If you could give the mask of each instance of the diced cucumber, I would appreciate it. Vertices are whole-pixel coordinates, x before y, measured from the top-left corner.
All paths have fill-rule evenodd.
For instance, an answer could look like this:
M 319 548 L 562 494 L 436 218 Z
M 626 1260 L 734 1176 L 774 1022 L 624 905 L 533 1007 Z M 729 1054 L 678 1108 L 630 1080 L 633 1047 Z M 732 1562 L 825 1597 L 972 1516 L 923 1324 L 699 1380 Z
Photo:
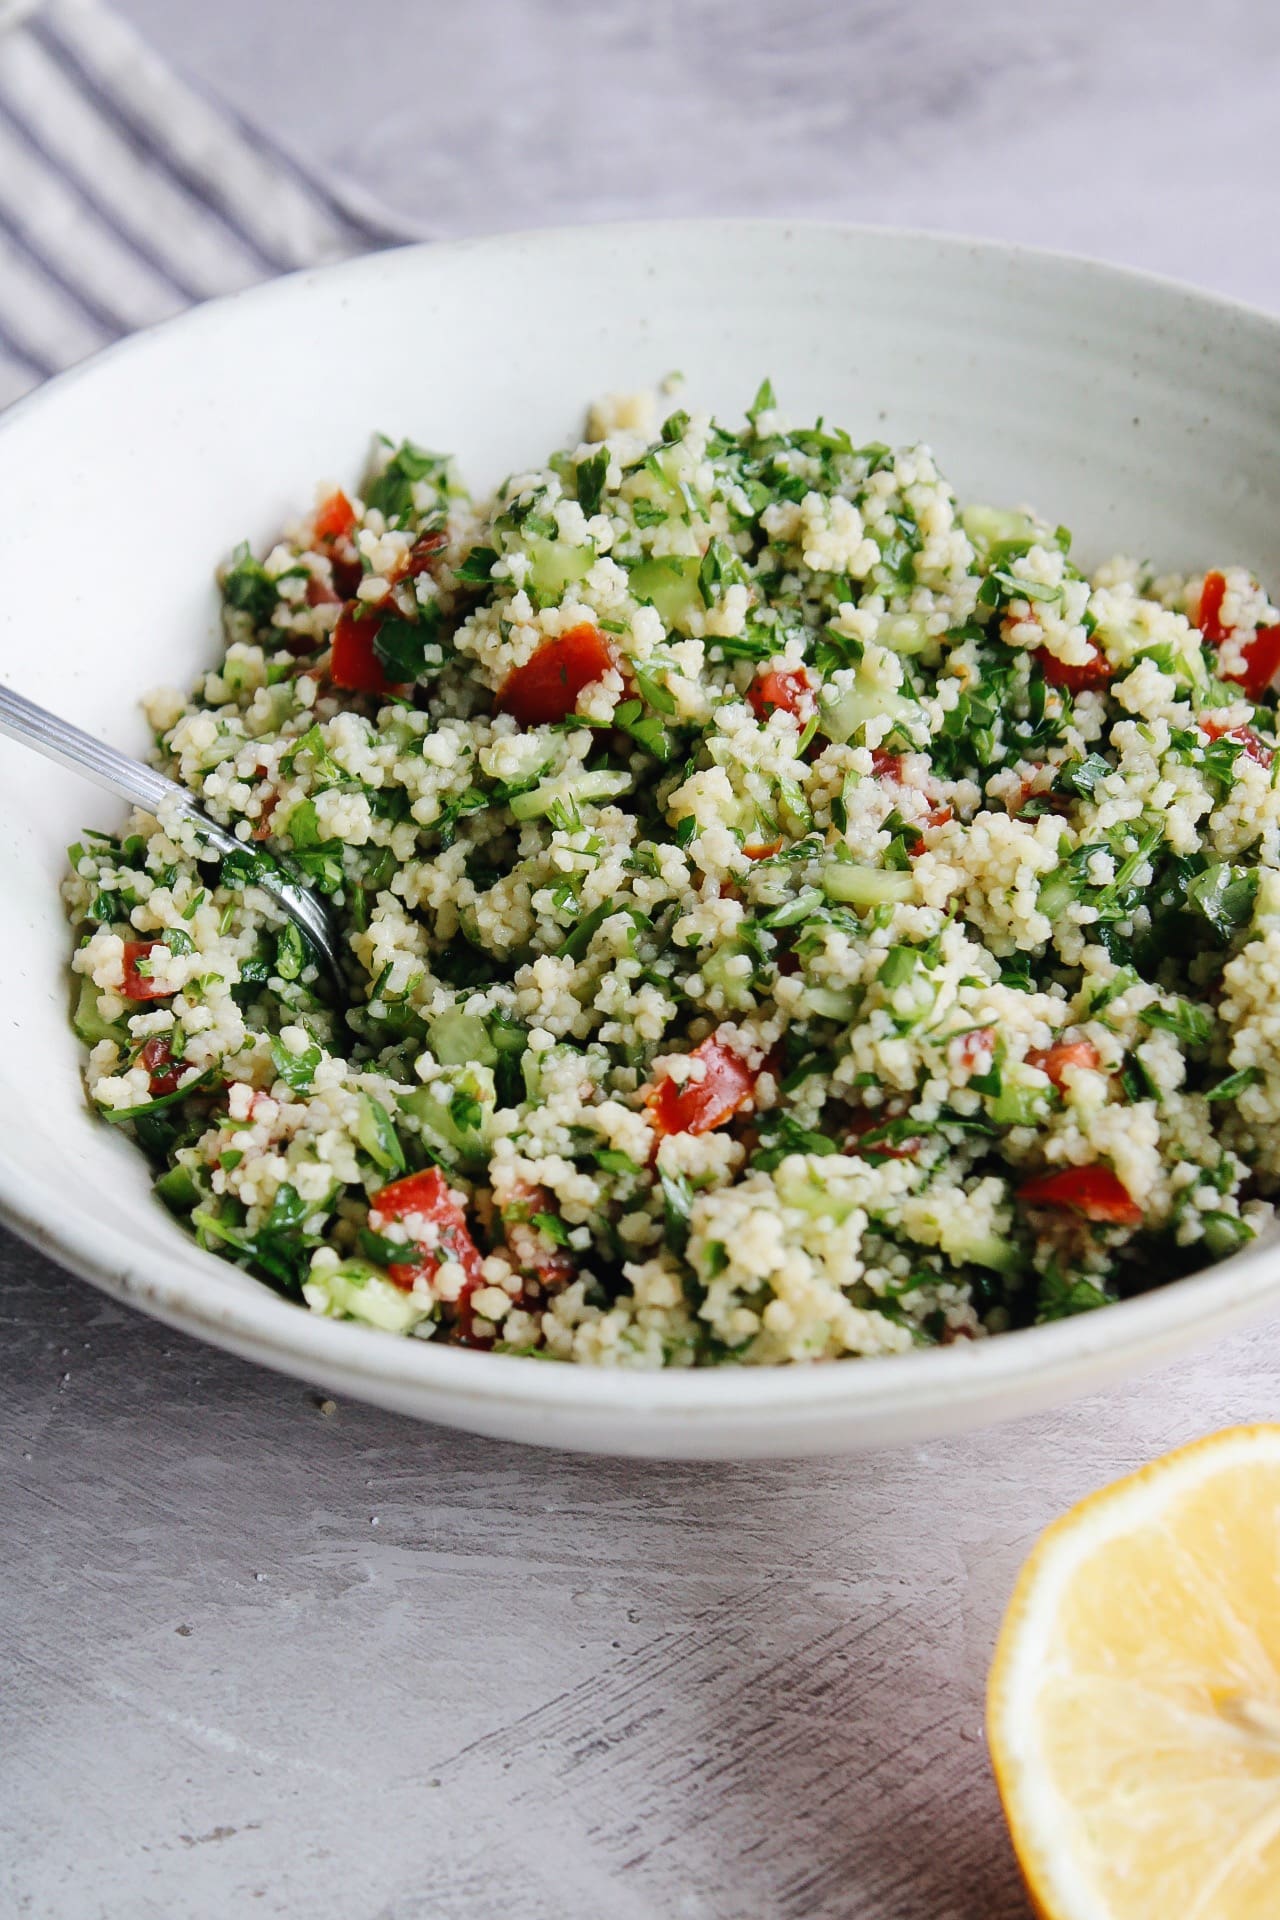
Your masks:
M 431 1019 L 427 1029 L 427 1043 L 435 1057 L 442 1065 L 472 1065 L 495 1066 L 499 1056 L 483 1018 L 468 1014 L 455 1005 Z
M 521 1064 L 527 1099 L 532 1103 L 537 1103 L 545 1099 L 546 1091 L 544 1075 L 551 1065 L 572 1058 L 579 1062 L 583 1068 L 585 1077 L 586 1063 L 580 1051 L 566 1043 L 559 1043 L 550 1048 L 536 1053 L 531 1047 L 524 1052 Z
M 490 1067 L 474 1064 L 452 1069 L 450 1075 L 399 1097 L 398 1104 L 401 1117 L 414 1124 L 428 1148 L 450 1166 L 477 1173 L 486 1165 L 491 1144 L 491 1127 L 496 1104 L 493 1072 Z
M 752 983 L 752 970 L 742 974 L 730 971 L 729 962 L 743 956 L 755 962 L 745 943 L 737 939 L 729 939 L 718 947 L 704 960 L 699 959 L 699 971 L 706 988 L 720 988 L 725 1007 L 731 1010 L 741 1010 L 753 1004 Z
M 1036 1125 L 1044 1120 L 1051 1104 L 1052 1094 L 1044 1074 L 1036 1074 L 1034 1084 L 1030 1072 L 1023 1077 L 1015 1067 L 1004 1073 L 1000 1092 L 991 1099 L 988 1110 L 992 1121 L 1001 1126 L 1023 1126 Z
M 878 624 L 875 637 L 878 644 L 902 655 L 917 655 L 936 642 L 928 630 L 926 615 L 917 613 L 903 612 L 882 615 Z
M 269 689 L 264 699 L 254 701 L 252 708 L 245 716 L 246 733 L 252 738 L 262 738 L 279 732 L 295 710 L 296 700 L 293 684 L 284 682 Z
M 243 649 L 230 648 L 221 666 L 220 677 L 233 694 L 239 695 L 250 692 L 265 684 L 265 663 L 259 655 L 246 655 Z
M 857 1204 L 852 1198 L 838 1197 L 832 1192 L 824 1175 L 822 1157 L 810 1155 L 795 1155 L 783 1161 L 775 1173 L 774 1182 L 778 1197 L 784 1205 L 809 1214 L 816 1218 L 829 1217 L 839 1224 L 854 1211 Z
M 77 1036 L 86 1044 L 92 1046 L 103 1040 L 110 1040 L 127 1047 L 129 1039 L 127 1023 L 123 1018 L 115 1023 L 104 1020 L 99 1011 L 100 991 L 87 976 L 82 976 L 79 981 L 76 1003 L 72 1017 L 72 1025 Z
M 154 1183 L 155 1192 L 169 1210 L 180 1217 L 189 1214 L 201 1199 L 201 1193 L 191 1172 L 184 1166 L 180 1164 L 166 1170 Z
M 1037 909 L 1052 922 L 1074 902 L 1077 896 L 1076 884 L 1069 868 L 1064 864 L 1050 872 L 1041 880 L 1037 895 Z
M 1004 1274 L 1012 1274 L 1019 1270 L 1023 1260 L 1016 1245 L 991 1232 L 969 1231 L 961 1224 L 951 1227 L 941 1244 L 942 1250 L 956 1265 L 975 1265 Z
M 990 1228 L 983 1228 L 966 1218 L 963 1209 L 957 1207 L 930 1218 L 928 1232 L 914 1236 L 937 1246 L 956 1265 L 974 1265 L 1004 1273 L 1016 1272 L 1023 1262 L 1017 1246 Z
M 817 729 L 827 738 L 837 743 L 846 743 L 872 719 L 888 718 L 895 722 L 910 721 L 919 711 L 913 703 L 895 690 L 880 687 L 860 676 L 846 689 L 826 688 L 820 696 Z
M 1222 1212 L 1209 1212 L 1204 1217 L 1204 1238 L 1206 1246 L 1215 1259 L 1223 1259 L 1234 1253 L 1255 1237 L 1253 1231 L 1246 1222 L 1239 1218 Z
M 372 1096 L 362 1091 L 359 1096 L 359 1117 L 356 1129 L 357 1142 L 377 1165 L 386 1172 L 396 1174 L 405 1171 L 404 1154 L 390 1116 L 384 1106 Z
M 874 869 L 847 863 L 832 863 L 824 869 L 821 877 L 823 888 L 829 899 L 868 909 L 884 905 L 909 903 L 916 898 L 915 877 L 909 870 Z
M 1099 619 L 1094 632 L 1094 641 L 1119 675 L 1123 674 L 1139 656 L 1150 655 L 1160 671 L 1170 673 L 1180 687 L 1198 693 L 1208 688 L 1209 677 L 1198 633 L 1190 628 L 1177 631 L 1173 640 L 1157 642 L 1150 631 L 1137 620 L 1119 620 Z
M 806 988 L 805 1010 L 817 1016 L 846 1023 L 852 1021 L 856 1015 L 863 997 L 860 989 L 855 987 L 838 988 L 820 985 L 811 985 Z
M 594 564 L 596 556 L 593 546 L 573 546 L 549 539 L 531 538 L 528 544 L 530 566 L 529 581 L 541 602 L 548 603 L 559 601 L 568 586 L 582 579 Z
M 701 613 L 704 605 L 699 585 L 700 560 L 697 556 L 683 557 L 644 558 L 629 569 L 630 590 L 637 599 L 651 602 L 668 629 L 677 628 L 696 612 Z
M 798 781 L 785 777 L 779 777 L 777 785 L 779 812 L 783 824 L 789 834 L 796 838 L 803 838 L 813 827 L 813 815 L 803 789 Z
M 629 773 L 606 769 L 554 777 L 525 792 L 515 795 L 509 803 L 513 816 L 520 821 L 543 817 L 557 804 L 569 805 L 610 800 L 630 790 L 634 781 Z
M 352 1318 L 390 1333 L 405 1334 L 431 1316 L 429 1303 L 398 1287 L 367 1262 L 351 1259 L 338 1266 L 314 1270 L 302 1289 L 304 1298 L 311 1309 L 327 1317 Z
M 1035 523 L 1024 513 L 975 504 L 964 507 L 960 515 L 961 526 L 980 558 L 986 558 L 994 547 L 1033 542 L 1036 536 Z

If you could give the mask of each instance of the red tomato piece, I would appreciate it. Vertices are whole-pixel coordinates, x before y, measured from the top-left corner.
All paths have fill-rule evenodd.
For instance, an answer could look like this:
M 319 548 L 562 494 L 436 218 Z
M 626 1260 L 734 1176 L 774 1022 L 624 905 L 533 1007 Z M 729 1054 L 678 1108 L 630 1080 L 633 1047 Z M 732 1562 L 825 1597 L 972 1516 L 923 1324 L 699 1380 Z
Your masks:
M 531 1274 L 549 1291 L 556 1291 L 574 1278 L 577 1272 L 577 1262 L 569 1250 L 549 1241 L 548 1235 L 535 1224 L 534 1215 L 555 1211 L 546 1189 L 521 1182 L 512 1190 L 510 1206 L 504 1210 L 504 1225 L 508 1251 L 513 1265 L 521 1272 Z M 514 1208 L 515 1217 L 507 1217 Z
M 336 544 L 331 557 L 332 576 L 336 593 L 344 601 L 355 600 L 364 576 L 364 570 L 352 543 L 345 540 Z
M 424 533 L 416 539 L 401 562 L 395 568 L 393 578 L 397 580 L 416 577 L 433 571 L 435 561 L 448 544 L 448 535 L 442 529 Z
M 497 710 L 508 712 L 524 727 L 555 723 L 574 712 L 579 695 L 586 687 L 601 679 L 614 665 L 614 655 L 598 629 L 586 622 L 556 638 L 546 641 L 524 665 L 510 672 L 496 696 Z
M 1029 1050 L 1026 1057 L 1027 1064 L 1045 1073 L 1054 1085 L 1061 1089 L 1064 1085 L 1064 1075 L 1067 1068 L 1081 1068 L 1096 1070 L 1101 1064 L 1100 1055 L 1091 1042 L 1082 1040 L 1070 1043 L 1058 1042 L 1046 1049 Z
M 691 1058 L 704 1064 L 704 1077 L 677 1085 L 670 1077 L 663 1080 L 646 1096 L 650 1119 L 659 1135 L 682 1133 L 702 1134 L 721 1126 L 752 1103 L 757 1076 L 736 1053 L 712 1036 L 694 1049 Z
M 349 534 L 355 522 L 355 511 L 346 495 L 339 489 L 329 496 L 317 510 L 314 523 L 314 533 L 318 541 L 331 540 L 344 537 Z
M 1221 572 L 1211 571 L 1205 575 L 1201 591 L 1197 624 L 1204 640 L 1211 645 L 1219 645 L 1227 638 L 1230 631 L 1221 621 L 1221 609 L 1226 589 L 1225 577 Z
M 955 1043 L 956 1056 L 960 1066 L 970 1076 L 981 1076 L 990 1071 L 995 1052 L 996 1036 L 993 1028 L 980 1028 L 961 1035 Z
M 334 629 L 329 677 L 335 686 L 351 691 L 382 695 L 405 692 L 407 688 L 389 681 L 374 649 L 374 638 L 387 614 L 385 609 L 356 602 L 348 602 L 344 606 Z
M 463 1267 L 467 1282 L 457 1304 L 460 1311 L 471 1292 L 482 1283 L 482 1257 L 469 1231 L 465 1213 L 453 1197 L 442 1173 L 434 1167 L 403 1177 L 381 1189 L 370 1198 L 370 1212 L 392 1221 L 420 1218 L 438 1230 L 433 1242 L 406 1248 L 407 1259 L 389 1264 L 387 1271 L 394 1284 L 409 1290 L 420 1273 L 431 1277 L 445 1260 L 454 1259 Z
M 1233 673 L 1223 671 L 1223 677 L 1241 686 L 1250 699 L 1257 701 L 1269 690 L 1280 668 L 1280 625 L 1258 629 L 1253 639 L 1241 643 L 1244 665 L 1241 671 Z M 1221 611 L 1226 589 L 1225 579 L 1220 571 L 1206 573 L 1201 591 L 1197 623 L 1203 638 L 1209 645 L 1220 646 L 1235 630 L 1222 623 Z
M 846 1146 L 849 1151 L 861 1154 L 864 1150 L 861 1144 L 865 1137 L 888 1124 L 885 1117 L 866 1112 L 860 1114 L 851 1122 L 846 1135 Z M 910 1136 L 894 1144 L 876 1142 L 865 1148 L 865 1152 L 880 1158 L 909 1159 L 917 1156 L 923 1144 L 922 1137 Z
M 308 580 L 305 592 L 306 604 L 311 607 L 340 604 L 342 596 L 332 587 L 317 577 L 313 576 Z
M 1076 693 L 1107 683 L 1111 677 L 1111 667 L 1099 649 L 1091 646 L 1091 658 L 1082 664 L 1066 664 L 1042 647 L 1037 654 L 1046 680 L 1051 685 Z
M 170 997 L 177 989 L 156 984 L 146 973 L 139 971 L 139 962 L 143 962 L 155 949 L 164 947 L 165 942 L 157 940 L 131 940 L 124 943 L 123 961 L 124 977 L 122 992 L 126 998 L 137 1000 L 149 1000 Z
M 816 696 L 808 675 L 803 671 L 769 671 L 755 677 L 748 690 L 748 700 L 758 720 L 764 724 L 774 710 L 790 713 L 803 722 L 810 718 L 816 706 Z
M 1244 748 L 1246 757 L 1254 760 L 1264 767 L 1270 767 L 1274 758 L 1272 750 L 1265 745 L 1255 731 L 1246 724 L 1228 729 L 1210 715 L 1200 718 L 1199 727 L 1213 740 L 1224 738 L 1239 742 Z
M 1243 644 L 1244 668 L 1240 674 L 1229 674 L 1225 676 L 1240 685 L 1251 700 L 1259 701 L 1270 688 L 1280 667 L 1280 625 L 1258 629 L 1255 638 Z
M 1104 1165 L 1094 1164 L 1089 1166 L 1069 1167 L 1033 1178 L 1018 1189 L 1017 1198 L 1028 1206 L 1071 1209 L 1092 1222 L 1136 1227 L 1143 1219 L 1142 1211 L 1114 1172 Z
M 768 842 L 744 846 L 743 851 L 748 859 L 757 860 L 771 858 L 780 851 L 783 844 L 781 838 L 776 838 Z
M 139 1061 L 147 1070 L 149 1078 L 149 1092 L 155 1098 L 175 1092 L 184 1069 L 185 1063 L 173 1061 L 169 1039 L 162 1035 L 156 1035 L 146 1041 L 140 1052 Z
M 873 777 L 880 779 L 900 780 L 903 754 L 878 748 L 871 751 Z

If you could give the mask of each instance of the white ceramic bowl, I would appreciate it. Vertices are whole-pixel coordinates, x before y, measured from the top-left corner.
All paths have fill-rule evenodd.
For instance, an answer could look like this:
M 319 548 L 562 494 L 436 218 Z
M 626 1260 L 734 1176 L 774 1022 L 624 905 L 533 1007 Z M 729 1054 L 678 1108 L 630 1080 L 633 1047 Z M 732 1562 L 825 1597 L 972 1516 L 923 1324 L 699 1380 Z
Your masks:
M 934 237 L 829 227 L 719 223 L 601 228 L 417 248 L 296 277 L 206 308 L 125 344 L 40 392 L 0 421 L 0 525 L 4 549 L 0 674 L 21 690 L 139 754 L 147 744 L 136 696 L 155 682 L 185 683 L 217 650 L 212 568 L 238 539 L 266 540 L 322 477 L 356 476 L 375 428 L 453 450 L 480 487 L 576 435 L 588 397 L 684 370 L 695 399 L 735 416 L 767 373 L 794 416 L 822 413 L 862 438 L 927 439 L 963 495 L 1004 503 L 1031 501 L 1072 528 L 1086 559 L 1124 548 L 1178 568 L 1240 558 L 1280 581 L 1280 323 L 1171 284 L 1076 260 Z M 86 1109 L 68 1016 L 67 935 L 57 894 L 65 847 L 84 825 L 116 825 L 120 809 L 69 776 L 0 741 L 0 992 L 5 1038 L 0 1053 L 0 1206 L 18 1231 L 120 1299 L 236 1352 L 382 1405 L 495 1436 L 616 1453 L 702 1458 L 827 1452 L 921 1437 L 1038 1408 L 1214 1336 L 1280 1298 L 1280 1260 L 1267 1246 L 1107 1311 L 976 1345 L 804 1369 L 652 1374 L 607 1372 L 445 1349 L 315 1318 L 191 1242 L 152 1197 L 142 1157 Z

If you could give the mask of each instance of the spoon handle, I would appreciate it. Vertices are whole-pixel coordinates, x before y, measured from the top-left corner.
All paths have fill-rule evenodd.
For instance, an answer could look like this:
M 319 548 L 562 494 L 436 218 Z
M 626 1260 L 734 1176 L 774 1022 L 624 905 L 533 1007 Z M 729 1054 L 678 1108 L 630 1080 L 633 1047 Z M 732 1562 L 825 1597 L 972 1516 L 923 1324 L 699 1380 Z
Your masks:
M 219 855 L 246 851 L 244 844 L 220 824 L 210 819 L 185 788 L 78 728 L 7 687 L 0 685 L 0 733 L 63 765 L 115 795 L 154 814 L 166 802 L 176 807 L 195 825 L 204 841 Z M 343 981 L 339 944 L 325 907 L 307 888 L 296 884 L 281 872 L 264 871 L 257 881 L 303 929 L 339 984 Z
M 0 733 L 31 747 L 45 757 L 62 764 L 119 797 L 154 814 L 166 800 L 199 824 L 203 834 L 219 852 L 229 853 L 239 846 L 233 835 L 206 816 L 184 789 L 163 775 L 115 749 L 7 687 L 0 685 Z

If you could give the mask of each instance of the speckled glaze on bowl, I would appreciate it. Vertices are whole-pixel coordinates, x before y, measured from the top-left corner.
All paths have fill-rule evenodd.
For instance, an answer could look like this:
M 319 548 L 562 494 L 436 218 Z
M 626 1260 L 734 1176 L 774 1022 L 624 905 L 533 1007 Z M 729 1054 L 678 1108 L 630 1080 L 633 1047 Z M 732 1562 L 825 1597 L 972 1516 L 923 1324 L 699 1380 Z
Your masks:
M 659 224 L 557 232 L 410 249 L 289 279 L 205 308 L 127 343 L 39 392 L 0 420 L 5 590 L 0 602 L 0 677 L 138 754 L 148 745 L 136 697 L 156 682 L 185 683 L 217 648 L 212 568 L 239 538 L 266 539 L 322 478 L 355 475 L 376 428 L 453 450 L 481 488 L 577 434 L 587 398 L 684 370 L 695 400 L 733 415 L 769 374 L 787 411 L 837 420 L 860 438 L 927 439 L 963 496 L 1010 504 L 1031 501 L 1072 528 L 1086 560 L 1123 548 L 1172 568 L 1241 559 L 1280 580 L 1280 322 L 1188 289 L 1079 260 L 923 235 L 773 223 Z M 1280 1301 L 1280 1257 L 1272 1244 L 1110 1310 L 960 1348 L 808 1368 L 661 1374 L 606 1372 L 441 1348 L 311 1316 L 191 1242 L 152 1197 L 142 1157 L 86 1109 L 68 1016 L 67 935 L 57 894 L 65 847 L 85 825 L 114 826 L 120 810 L 73 778 L 0 740 L 0 886 L 5 936 L 0 945 L 0 1210 L 18 1231 L 117 1298 L 240 1354 L 387 1407 L 494 1436 L 598 1452 L 692 1458 L 826 1453 L 916 1439 L 1041 1408 L 1208 1339 Z

